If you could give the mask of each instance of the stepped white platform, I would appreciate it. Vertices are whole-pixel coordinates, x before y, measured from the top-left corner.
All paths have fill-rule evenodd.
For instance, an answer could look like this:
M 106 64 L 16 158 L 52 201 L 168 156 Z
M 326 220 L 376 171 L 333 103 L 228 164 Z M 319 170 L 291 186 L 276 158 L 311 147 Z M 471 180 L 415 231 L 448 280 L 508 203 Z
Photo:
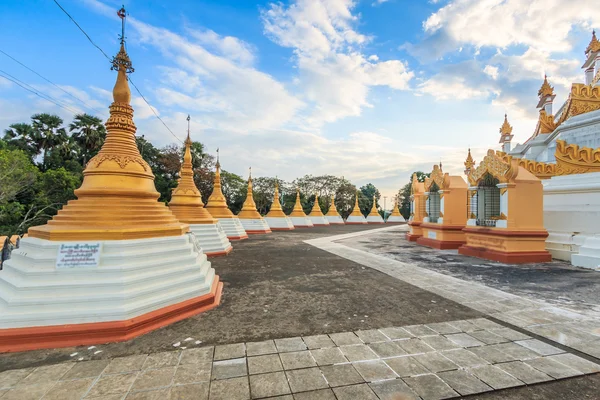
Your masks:
M 229 240 L 240 240 L 247 239 L 248 236 L 239 218 L 235 217 L 231 218 L 217 218 L 219 221 Z
M 407 221 L 401 216 L 390 215 L 386 221 L 386 223 L 403 223 Z
M 586 239 L 579 248 L 578 254 L 572 254 L 571 259 L 572 264 L 576 266 L 598 270 L 600 270 L 600 235 L 595 235 Z
M 210 263 L 194 242 L 191 235 L 187 235 L 145 239 L 96 241 L 101 244 L 97 266 L 66 268 L 56 268 L 59 246 L 76 242 L 60 242 L 28 237 L 21 241 L 21 247 L 13 252 L 0 274 L 0 352 L 20 351 L 33 349 L 104 343 L 125 340 L 214 307 L 219 304 L 222 286 Z
M 345 224 L 343 218 L 339 215 L 332 216 L 328 216 L 326 215 L 325 217 L 328 221 L 330 225 L 343 225 Z
M 376 216 L 370 215 L 366 218 L 367 223 L 372 224 L 383 224 L 384 222 L 383 218 L 379 215 Z
M 293 223 L 288 216 L 282 217 L 269 217 L 267 215 L 264 219 L 268 224 L 272 231 L 285 230 L 294 230 L 295 228 Z
M 330 224 L 326 217 L 324 216 L 311 216 L 309 215 L 308 217 L 311 222 L 312 222 L 313 226 L 329 226 Z
M 215 223 L 217 224 L 190 224 L 190 231 L 195 234 L 196 241 L 199 246 L 208 257 L 226 255 L 232 251 L 232 246 L 220 222 Z
M 367 224 L 367 219 L 363 216 L 362 215 L 358 216 L 354 215 L 349 215 L 345 222 L 347 224 Z
M 289 217 L 293 224 L 295 228 L 302 227 L 306 227 L 304 228 L 312 227 L 314 226 L 311 220 L 306 216 L 307 217 Z
M 244 229 L 247 234 L 263 234 L 272 232 L 269 225 L 264 219 L 245 219 L 241 218 L 239 219 Z

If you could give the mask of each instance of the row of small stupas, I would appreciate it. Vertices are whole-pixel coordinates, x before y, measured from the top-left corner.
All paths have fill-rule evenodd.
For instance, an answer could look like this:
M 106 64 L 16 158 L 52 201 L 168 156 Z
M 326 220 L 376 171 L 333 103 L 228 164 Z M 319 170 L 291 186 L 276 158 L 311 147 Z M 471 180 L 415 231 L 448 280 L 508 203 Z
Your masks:
M 511 263 L 548 261 L 552 258 L 570 261 L 573 265 L 596 269 L 600 267 L 600 42 L 593 31 L 591 40 L 585 51 L 585 61 L 582 67 L 585 73 L 585 83 L 573 83 L 568 98 L 554 115 L 552 108 L 554 90 L 546 76 L 538 93 L 539 119 L 532 135 L 525 143 L 511 147 L 513 129 L 506 115 L 500 130 L 501 151 L 489 151 L 477 168 L 469 150 L 465 163 L 467 182 L 461 177 L 444 174 L 440 165 L 433 168 L 430 178 L 420 183 L 413 176 L 409 239 L 421 244 L 439 248 L 458 248 L 460 253 Z
M 214 189 L 205 208 L 202 203 L 200 193 L 193 181 L 189 133 L 179 182 L 168 207 L 159 200 L 151 168 L 141 156 L 135 141 L 136 129 L 127 74 L 133 72 L 132 63 L 126 51 L 124 36 L 121 36 L 120 50 L 111 63 L 117 74 L 106 127 L 106 138 L 99 153 L 88 162 L 83 173 L 83 182 L 75 192 L 77 199 L 70 201 L 45 225 L 31 227 L 0 271 L 0 353 L 123 341 L 215 307 L 220 303 L 223 286 L 207 258 L 207 254 L 225 254 L 232 249 L 229 239 L 245 239 L 248 233 L 266 233 L 272 230 L 343 222 L 333 205 L 324 217 L 316 200 L 314 210 L 307 216 L 301 208 L 298 194 L 295 209 L 288 217 L 282 212 L 277 187 L 271 212 L 263 219 L 257 211 L 252 196 L 252 179 L 248 183 L 248 197 L 240 214 L 235 217 L 228 208 L 221 189 L 219 162 L 217 166 Z M 359 215 L 358 202 L 348 223 L 383 222 L 375 206 L 367 219 Z M 126 12 L 122 8 L 119 13 L 124 29 Z

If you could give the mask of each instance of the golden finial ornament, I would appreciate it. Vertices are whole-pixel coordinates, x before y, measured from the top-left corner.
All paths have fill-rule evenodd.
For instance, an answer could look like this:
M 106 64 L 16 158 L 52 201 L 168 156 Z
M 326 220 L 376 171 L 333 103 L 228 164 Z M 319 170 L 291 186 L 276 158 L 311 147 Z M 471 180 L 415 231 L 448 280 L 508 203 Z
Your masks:
M 538 96 L 541 98 L 548 96 L 554 96 L 554 89 L 549 83 L 547 79 L 547 78 L 546 74 L 544 77 L 544 81 L 538 92 Z
M 154 176 L 148 164 L 141 156 L 136 143 L 135 133 L 137 129 L 133 121 L 133 109 L 130 104 L 131 94 L 126 75 L 134 71 L 125 47 L 124 24 L 126 13 L 124 8 L 118 12 L 123 21 L 120 50 L 113 59 L 111 69 L 117 71 L 116 83 L 113 89 L 113 102 L 109 108 L 109 117 L 106 123 L 106 139 L 97 155 L 89 161 L 83 173 L 83 181 L 81 187 L 75 191 L 77 199 L 71 201 L 46 225 L 29 228 L 29 236 L 50 240 L 65 241 L 134 239 L 181 235 L 190 230 L 189 226 L 178 221 L 164 203 L 158 201 L 159 195 L 154 184 Z
M 502 136 L 511 135 L 513 129 L 511 125 L 509 123 L 507 119 L 507 114 L 505 114 L 504 122 L 499 130 Z
M 590 42 L 585 51 L 586 56 L 590 53 L 594 53 L 600 51 L 600 41 L 597 39 L 595 30 L 593 30 L 592 34 L 592 38 Z
M 475 165 L 475 163 L 471 154 L 470 147 L 468 150 L 468 155 L 464 163 L 465 167 L 465 172 L 464 170 L 465 175 L 469 175 L 470 172 Z M 413 186 L 414 184 L 414 179 L 413 181 Z

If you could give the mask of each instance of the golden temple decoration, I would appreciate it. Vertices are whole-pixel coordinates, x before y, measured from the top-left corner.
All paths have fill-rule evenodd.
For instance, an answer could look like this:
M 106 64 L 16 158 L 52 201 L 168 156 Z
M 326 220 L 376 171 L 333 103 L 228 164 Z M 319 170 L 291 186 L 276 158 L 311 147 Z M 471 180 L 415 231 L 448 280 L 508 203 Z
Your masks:
M 594 30 L 592 33 L 592 38 L 590 42 L 585 51 L 586 56 L 589 52 L 594 53 L 600 51 L 600 42 L 597 38 Z
M 478 182 L 488 173 L 499 180 L 500 183 L 504 183 L 513 182 L 518 173 L 518 164 L 517 160 L 513 160 L 511 156 L 506 155 L 506 162 L 501 156 L 502 152 L 495 153 L 494 150 L 488 150 L 487 154 L 477 168 L 471 171 L 468 177 L 469 182 L 471 186 L 477 186 Z
M 279 197 L 279 188 L 278 181 L 276 181 L 275 184 L 274 199 L 271 205 L 270 210 L 267 214 L 266 216 L 268 217 L 281 218 L 285 218 L 286 216 L 282 209 Z
M 191 224 L 215 224 L 218 222 L 204 207 L 204 203 L 202 202 L 201 193 L 196 186 L 193 177 L 194 176 L 192 162 L 191 148 L 192 142 L 190 137 L 189 126 L 190 117 L 188 115 L 188 134 L 185 143 L 185 149 L 184 156 L 177 187 L 173 190 L 171 200 L 169 203 L 169 208 L 175 215 L 179 221 Z
M 545 110 L 541 109 L 539 115 L 538 124 L 536 128 L 536 134 L 544 134 L 551 133 L 555 130 L 557 126 L 554 122 L 554 115 L 548 115 Z
M 328 211 L 325 215 L 328 216 L 339 216 L 339 214 L 335 205 L 335 197 L 333 194 L 331 197 L 331 204 Z
M 300 193 L 299 187 L 295 190 L 297 191 L 296 201 L 293 209 L 290 215 L 288 216 L 293 217 L 306 217 L 306 213 L 305 213 L 301 204 Z
M 507 188 L 503 188 L 500 190 L 500 194 L 503 195 L 507 192 L 508 189 Z
M 555 154 L 556 162 L 556 169 L 557 175 L 564 175 L 585 173 L 594 172 L 600 172 L 600 148 L 596 149 L 585 147 L 581 148 L 575 144 L 568 145 L 564 140 L 556 140 L 557 145 Z
M 435 182 L 439 189 L 440 190 L 448 189 L 450 181 L 449 175 L 448 173 L 444 174 L 440 166 L 434 164 L 430 177 L 425 178 L 424 186 L 425 192 L 429 192 L 432 185 Z
M 468 175 L 473 167 L 475 166 L 475 163 L 472 157 L 471 152 L 469 147 L 468 151 L 468 155 L 464 163 L 465 167 L 465 172 L 464 170 L 465 175 Z
M 136 127 L 133 121 L 133 109 L 130 104 L 131 94 L 128 83 L 127 72 L 134 72 L 122 39 L 120 49 L 113 61 L 112 69 L 117 71 L 117 77 L 113 92 L 113 102 L 109 108 L 110 115 L 106 125 L 107 134 L 106 139 L 100 151 L 87 165 L 83 173 L 84 178 L 81 187 L 75 191 L 76 200 L 69 201 L 57 215 L 45 225 L 29 228 L 29 237 L 58 241 L 115 240 L 147 238 L 181 235 L 189 231 L 189 225 L 179 222 L 165 204 L 158 201 L 159 195 L 154 184 L 154 176 L 149 166 L 140 155 L 135 139 Z
M 554 88 L 548 83 L 547 76 L 544 76 L 544 81 L 538 92 L 538 96 L 543 97 L 550 96 L 554 96 Z
M 315 203 L 314 201 L 313 207 L 309 215 L 312 216 L 324 216 L 320 207 L 319 202 L 318 195 L 319 194 L 315 193 Z
M 364 217 L 360 210 L 358 198 L 359 198 L 359 191 L 357 189 L 356 193 L 356 196 L 355 203 L 354 207 L 350 215 L 353 216 L 359 216 Z
M 225 197 L 222 192 L 220 172 L 221 165 L 220 164 L 219 158 L 217 158 L 216 169 L 214 180 L 214 187 L 212 192 L 207 201 L 206 208 L 214 218 L 233 218 L 235 217 L 231 211 L 228 207 Z
M 562 112 L 559 120 L 556 126 L 560 125 L 566 120 L 571 117 L 593 111 L 600 110 L 600 86 L 587 85 L 576 83 L 571 86 L 571 92 Z
M 509 123 L 507 119 L 507 114 L 505 114 L 505 118 L 503 123 L 499 131 L 500 132 L 502 137 L 507 136 L 512 134 L 513 128 Z
M 397 194 L 395 197 L 394 207 L 393 205 L 392 214 L 391 212 L 390 216 L 402 216 L 399 210 L 399 198 Z
M 253 191 L 251 173 L 251 167 L 249 170 L 249 174 L 247 190 L 247 196 L 244 202 L 241 210 L 238 214 L 238 218 L 245 219 L 260 219 L 262 218 L 260 214 L 257 209 L 255 202 L 253 199 Z
M 501 158 L 502 160 L 508 163 L 511 160 L 515 160 L 518 162 L 518 166 L 522 167 L 535 176 L 540 179 L 548 179 L 556 175 L 556 164 L 552 164 L 534 161 L 533 160 L 516 158 L 506 155 L 506 153 L 499 152 L 497 153 Z
M 377 206 L 376 196 L 374 194 L 373 199 L 373 204 L 370 213 L 369 212 L 368 216 L 376 216 L 374 217 L 380 216 Z

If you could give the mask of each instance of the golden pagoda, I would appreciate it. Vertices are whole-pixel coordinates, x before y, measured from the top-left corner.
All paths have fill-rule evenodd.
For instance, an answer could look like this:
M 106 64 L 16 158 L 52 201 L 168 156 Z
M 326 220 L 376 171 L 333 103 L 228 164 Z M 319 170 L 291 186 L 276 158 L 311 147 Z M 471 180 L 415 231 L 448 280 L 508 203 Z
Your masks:
M 377 206 L 376 196 L 374 194 L 373 197 L 373 203 L 372 208 L 366 219 L 369 224 L 383 224 L 384 222 L 383 218 L 381 216 L 378 211 Z
M 267 222 L 271 230 L 291 230 L 295 229 L 294 225 L 290 219 L 283 211 L 279 198 L 279 186 L 277 180 L 275 183 L 274 199 L 271 206 L 270 210 L 264 218 Z
M 11 255 L 11 259 L 4 261 L 3 268 L 13 274 L 0 274 L 0 353 L 86 345 L 97 345 L 128 340 L 215 307 L 219 304 L 223 285 L 193 238 L 186 223 L 180 222 L 158 197 L 151 168 L 141 157 L 136 144 L 130 91 L 127 74 L 134 71 L 125 49 L 124 32 L 126 13 L 123 7 L 118 13 L 122 20 L 121 47 L 111 66 L 117 72 L 109 118 L 106 123 L 107 135 L 100 152 L 86 164 L 82 186 L 75 191 L 77 199 L 69 202 L 47 225 L 32 227 Z M 15 286 L 14 276 L 26 277 Z
M 247 192 L 247 196 L 241 211 L 237 214 L 247 234 L 256 234 L 271 233 L 269 226 L 257 210 L 256 205 L 253 198 L 252 185 L 251 169 L 250 167 Z
M 312 221 L 308 218 L 303 209 L 301 204 L 300 195 L 300 191 L 297 186 L 296 193 L 297 191 L 296 201 L 294 207 L 292 211 L 289 215 L 289 217 L 292 221 L 295 227 L 313 227 Z
M 217 149 L 217 159 L 213 190 L 206 204 L 206 208 L 212 216 L 218 219 L 226 234 L 229 240 L 240 240 L 247 239 L 248 236 L 238 217 L 232 213 L 227 204 L 225 197 L 222 192 L 221 182 L 219 154 Z
M 206 209 L 202 200 L 200 191 L 195 184 L 192 163 L 191 147 L 192 143 L 190 136 L 189 125 L 190 118 L 188 114 L 188 133 L 185 143 L 185 149 L 184 156 L 177 187 L 173 190 L 171 199 L 168 206 L 179 221 L 190 224 L 190 229 L 194 234 L 199 245 L 208 256 L 226 255 L 233 249 L 225 233 L 218 220 L 211 215 Z
M 388 217 L 386 221 L 386 223 L 401 223 L 406 222 L 404 218 L 400 212 L 399 209 L 398 195 L 396 195 L 392 212 Z
M 356 194 L 355 205 L 351 213 L 348 217 L 345 222 L 347 224 L 367 224 L 367 220 L 366 219 L 361 212 L 360 209 L 358 200 L 359 196 L 359 192 L 357 189 Z
M 319 202 L 318 194 L 316 192 L 315 195 L 315 201 L 312 209 L 309 215 L 308 216 L 314 226 L 328 226 L 329 222 L 325 217 L 320 207 Z
M 473 158 L 471 154 L 470 147 L 468 150 L 468 155 L 464 163 L 465 167 L 464 173 L 466 174 L 464 175 L 469 175 L 470 172 L 475 165 L 474 159 Z
M 500 136 L 499 144 L 503 144 L 502 151 L 506 152 L 510 151 L 510 144 L 514 136 L 512 133 L 513 129 L 509 123 L 507 118 L 507 114 L 505 114 L 504 122 L 499 130 Z M 469 150 L 469 154 L 467 158 L 467 162 L 469 161 L 470 153 L 470 148 Z M 471 161 L 472 163 L 472 156 Z M 466 167 L 466 162 L 465 165 Z
M 154 176 L 149 165 L 141 156 L 136 144 L 135 135 L 137 129 L 133 121 L 133 109 L 130 104 L 131 96 L 127 75 L 134 70 L 122 42 L 120 50 L 114 59 L 112 69 L 117 71 L 117 79 L 113 91 L 113 102 L 110 107 L 110 115 L 106 125 L 106 139 L 99 153 L 89 161 L 83 173 L 83 182 L 80 188 L 75 190 L 76 200 L 69 201 L 46 225 L 31 227 L 28 232 L 30 237 L 55 241 L 84 240 L 109 240 L 132 239 L 182 235 L 189 230 L 188 225 L 178 221 L 164 203 L 158 202 L 159 194 L 154 185 Z
M 339 214 L 335 205 L 335 197 L 333 194 L 331 197 L 331 204 L 328 211 L 325 215 L 325 216 L 331 225 L 343 225 L 344 221 L 340 214 Z

